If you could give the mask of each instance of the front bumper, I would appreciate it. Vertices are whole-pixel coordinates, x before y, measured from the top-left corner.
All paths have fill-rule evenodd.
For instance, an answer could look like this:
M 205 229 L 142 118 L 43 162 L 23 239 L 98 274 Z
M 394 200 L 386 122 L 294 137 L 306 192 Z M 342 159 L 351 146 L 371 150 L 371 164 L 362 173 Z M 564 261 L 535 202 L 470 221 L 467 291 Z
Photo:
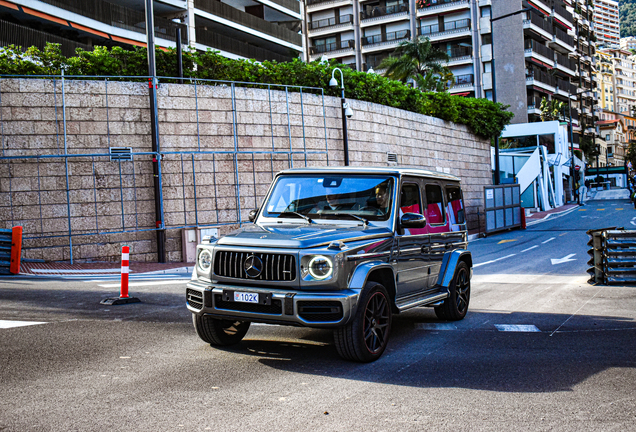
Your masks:
M 191 281 L 187 284 L 186 295 L 186 302 L 188 310 L 198 315 L 209 315 L 221 318 L 255 322 L 274 323 L 287 325 L 326 328 L 342 326 L 348 322 L 354 314 L 360 294 L 360 290 L 347 289 L 338 291 L 310 292 L 303 291 L 217 284 L 208 284 L 196 281 Z M 258 293 L 261 299 L 267 298 L 269 304 L 258 304 L 234 302 L 231 293 L 235 291 L 253 293 Z

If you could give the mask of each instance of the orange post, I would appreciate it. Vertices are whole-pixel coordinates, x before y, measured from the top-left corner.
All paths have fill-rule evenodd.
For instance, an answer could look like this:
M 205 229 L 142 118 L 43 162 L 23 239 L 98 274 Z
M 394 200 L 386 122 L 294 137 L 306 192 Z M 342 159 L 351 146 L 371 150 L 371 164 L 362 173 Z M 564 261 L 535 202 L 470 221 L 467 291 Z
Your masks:
M 526 219 L 525 208 L 523 207 L 520 208 L 521 212 L 521 219 L 520 217 L 521 223 L 521 229 L 525 230 L 526 228 Z
M 121 274 L 121 283 L 120 298 L 128 298 L 129 296 L 128 292 L 129 276 L 129 246 L 123 246 L 122 249 Z
M 22 239 L 23 226 L 17 226 L 12 228 L 12 236 L 11 259 L 9 272 L 13 274 L 20 274 L 21 255 Z

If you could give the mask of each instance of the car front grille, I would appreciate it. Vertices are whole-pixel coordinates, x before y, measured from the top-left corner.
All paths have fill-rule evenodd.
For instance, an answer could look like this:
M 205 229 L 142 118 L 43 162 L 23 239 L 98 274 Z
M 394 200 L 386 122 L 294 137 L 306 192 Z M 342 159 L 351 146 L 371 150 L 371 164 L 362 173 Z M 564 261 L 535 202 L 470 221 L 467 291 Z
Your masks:
M 307 322 L 336 322 L 341 320 L 343 316 L 342 304 L 337 301 L 300 301 L 297 303 L 298 309 L 298 315 Z
M 270 281 L 294 281 L 296 278 L 296 256 L 288 254 L 262 253 L 236 252 L 227 251 L 217 251 L 215 255 L 214 264 L 214 271 L 215 275 L 222 277 L 253 280 Z M 245 269 L 245 262 L 250 255 L 253 255 L 259 259 L 262 264 L 261 273 L 254 277 L 248 276 Z
M 246 303 L 238 302 L 224 301 L 221 294 L 214 294 L 214 305 L 216 309 L 254 313 L 258 313 L 278 315 L 282 315 L 282 301 L 273 298 L 270 305 Z
M 195 309 L 200 310 L 203 308 L 203 293 L 195 290 L 189 289 L 187 289 L 186 293 L 187 301 L 188 305 L 189 305 Z

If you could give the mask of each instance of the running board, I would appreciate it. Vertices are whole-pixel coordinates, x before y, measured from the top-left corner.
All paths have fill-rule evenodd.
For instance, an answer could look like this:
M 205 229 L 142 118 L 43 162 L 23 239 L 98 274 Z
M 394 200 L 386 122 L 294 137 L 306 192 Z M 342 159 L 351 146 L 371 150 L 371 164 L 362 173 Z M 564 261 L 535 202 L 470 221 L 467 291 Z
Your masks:
M 418 296 L 410 296 L 407 298 L 396 301 L 396 306 L 400 311 L 404 311 L 412 308 L 438 302 L 448 298 L 449 294 L 448 292 L 437 293 L 429 294 Z

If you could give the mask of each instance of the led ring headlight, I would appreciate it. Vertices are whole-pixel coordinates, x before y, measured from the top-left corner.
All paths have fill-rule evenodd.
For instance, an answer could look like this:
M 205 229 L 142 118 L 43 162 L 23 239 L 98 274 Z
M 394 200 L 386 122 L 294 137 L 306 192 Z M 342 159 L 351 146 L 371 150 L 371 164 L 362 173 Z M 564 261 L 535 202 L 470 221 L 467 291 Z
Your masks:
M 212 255 L 209 251 L 205 250 L 203 250 L 199 255 L 198 260 L 198 264 L 201 269 L 205 271 L 209 271 L 211 264 Z
M 320 280 L 326 279 L 332 275 L 333 269 L 333 264 L 330 258 L 325 256 L 319 255 L 312 258 L 311 259 L 308 264 L 308 270 L 310 275 L 314 278 Z

